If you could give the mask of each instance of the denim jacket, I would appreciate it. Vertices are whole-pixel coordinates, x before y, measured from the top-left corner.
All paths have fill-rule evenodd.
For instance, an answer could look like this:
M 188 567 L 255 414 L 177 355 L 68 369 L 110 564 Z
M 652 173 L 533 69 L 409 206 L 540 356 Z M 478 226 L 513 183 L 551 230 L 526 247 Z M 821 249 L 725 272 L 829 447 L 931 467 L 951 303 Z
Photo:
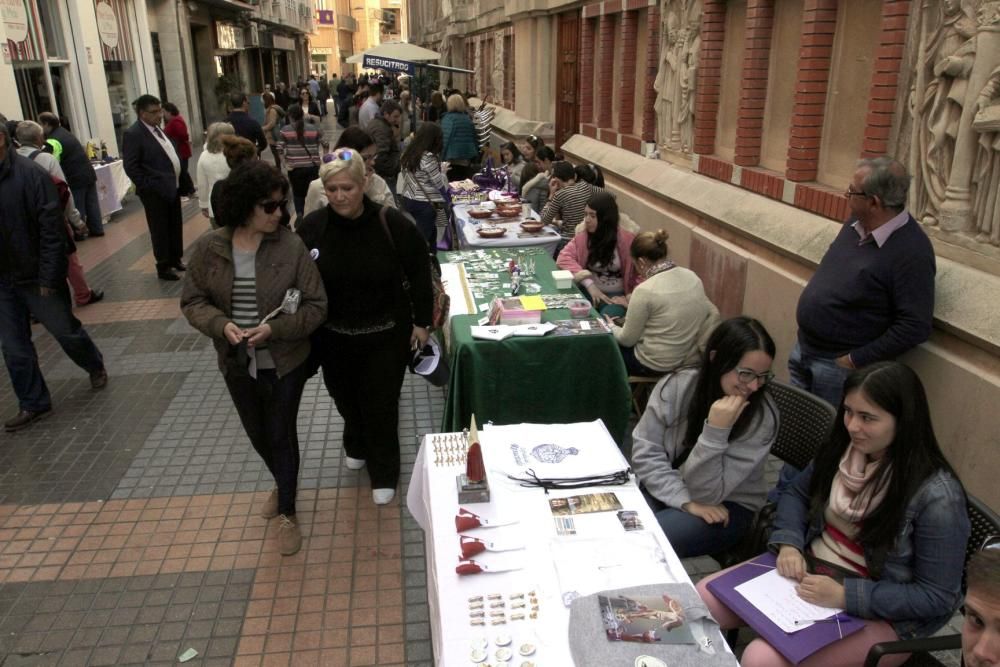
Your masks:
M 846 612 L 858 617 L 883 619 L 890 622 L 899 637 L 905 639 L 929 636 L 945 624 L 962 602 L 961 586 L 966 548 L 970 533 L 965 494 L 959 481 L 946 471 L 939 470 L 928 478 L 910 500 L 894 544 L 882 554 L 864 545 L 865 559 L 874 578 L 845 578 Z M 769 546 L 773 551 L 786 544 L 803 551 L 824 531 L 825 520 L 822 513 L 809 517 L 809 489 L 813 468 L 811 463 L 783 493 L 779 502 Z

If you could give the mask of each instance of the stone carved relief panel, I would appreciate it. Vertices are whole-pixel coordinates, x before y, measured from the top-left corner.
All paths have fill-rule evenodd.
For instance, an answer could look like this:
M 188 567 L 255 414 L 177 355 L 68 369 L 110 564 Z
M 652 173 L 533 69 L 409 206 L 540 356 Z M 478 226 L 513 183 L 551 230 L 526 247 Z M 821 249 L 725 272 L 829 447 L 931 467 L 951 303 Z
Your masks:
M 912 54 L 913 73 L 909 99 L 910 145 L 909 165 L 914 178 L 910 203 L 913 214 L 925 224 L 983 243 L 1000 246 L 1000 0 L 941 0 L 921 3 L 912 26 L 919 44 Z
M 504 31 L 496 31 L 493 35 L 493 53 L 492 70 L 490 74 L 493 94 L 492 95 L 494 103 L 503 99 L 505 87 L 504 54 Z
M 690 153 L 693 141 L 694 113 L 694 104 L 699 52 L 701 44 L 700 31 L 702 0 L 662 0 L 660 4 L 660 63 L 654 86 L 656 92 L 655 109 L 657 120 L 657 144 L 673 151 Z

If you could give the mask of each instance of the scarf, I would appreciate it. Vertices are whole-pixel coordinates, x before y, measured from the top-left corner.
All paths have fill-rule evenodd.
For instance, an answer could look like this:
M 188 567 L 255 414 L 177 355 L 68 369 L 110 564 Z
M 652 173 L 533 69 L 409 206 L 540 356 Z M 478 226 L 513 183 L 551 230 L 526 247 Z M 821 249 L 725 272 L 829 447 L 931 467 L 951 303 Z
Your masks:
M 645 278 L 650 278 L 659 273 L 667 271 L 675 267 L 675 263 L 668 259 L 663 259 L 648 268 L 645 273 Z
M 879 464 L 878 461 L 867 461 L 866 455 L 849 445 L 842 458 L 832 484 L 828 503 L 831 511 L 850 523 L 859 523 L 883 501 L 888 487 L 888 479 L 873 497 L 873 479 L 875 471 Z

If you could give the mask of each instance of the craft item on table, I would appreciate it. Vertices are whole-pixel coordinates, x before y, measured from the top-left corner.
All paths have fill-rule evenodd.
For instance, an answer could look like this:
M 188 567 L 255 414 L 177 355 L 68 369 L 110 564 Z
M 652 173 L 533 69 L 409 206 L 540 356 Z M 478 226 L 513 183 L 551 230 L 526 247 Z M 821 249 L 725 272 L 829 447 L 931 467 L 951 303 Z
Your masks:
M 456 573 L 461 576 L 473 575 L 486 573 L 493 574 L 521 570 L 523 566 L 516 564 L 506 564 L 490 565 L 480 561 L 470 559 L 461 561 L 456 568 Z M 491 603 L 490 607 L 497 605 L 496 609 L 506 604 Z
M 530 311 L 535 310 L 539 311 L 546 310 L 547 308 L 543 299 L 538 295 L 532 295 L 528 296 L 519 296 L 520 303 L 523 309 Z
M 503 237 L 506 233 L 506 229 L 498 226 L 484 224 L 476 229 L 478 235 L 484 238 L 498 238 Z
M 552 335 L 559 336 L 588 335 L 603 335 L 612 333 L 610 327 L 604 319 L 590 318 L 586 319 L 556 320 L 551 322 L 557 326 Z
M 521 286 L 521 275 L 520 270 L 515 270 L 511 276 L 511 296 L 518 296 Z
M 541 322 L 542 315 L 542 311 L 525 308 L 521 298 L 496 298 L 491 306 L 491 324 L 493 317 L 493 309 L 497 309 L 497 322 L 510 325 L 533 324 Z
M 520 227 L 525 231 L 531 233 L 538 233 L 544 228 L 544 224 L 541 221 L 527 220 L 520 223 Z
M 463 559 L 467 559 L 477 554 L 485 551 L 498 552 L 523 550 L 525 548 L 523 544 L 519 545 L 506 545 L 491 540 L 487 540 L 465 535 L 460 535 L 460 547 Z
M 500 341 L 505 339 L 514 335 L 514 327 L 503 325 L 497 325 L 491 326 L 487 325 L 485 326 L 470 326 L 470 332 L 473 339 Z
M 664 550 L 652 532 L 642 531 L 616 535 L 613 539 L 603 535 L 593 538 L 577 536 L 570 539 L 552 539 L 550 549 L 556 571 L 562 601 L 568 607 L 575 598 L 598 592 L 654 583 L 674 583 L 676 579 L 670 569 Z
M 493 215 L 493 211 L 482 207 L 470 207 L 467 211 L 470 217 L 476 219 L 485 219 L 489 218 Z
M 568 303 L 568 308 L 573 319 L 583 319 L 587 318 L 591 311 L 591 303 L 584 299 L 576 299 Z
M 549 500 L 550 510 L 554 516 L 566 516 L 619 510 L 623 509 L 621 503 L 616 494 L 609 492 L 585 494 L 563 498 L 554 498 Z
M 474 413 L 471 417 L 471 424 L 469 430 L 469 444 L 467 455 L 466 471 L 456 478 L 458 493 L 458 502 L 465 504 L 484 503 L 490 501 L 490 492 Z
M 783 630 L 769 613 L 759 609 L 737 590 L 740 585 L 758 577 L 763 572 L 776 571 L 776 555 L 765 553 L 723 574 L 708 584 L 709 590 L 738 615 L 754 630 L 786 658 L 795 665 L 822 648 L 865 627 L 865 622 L 833 609 L 825 609 L 826 613 L 839 615 L 836 622 L 803 624 L 790 633 Z M 792 620 L 808 620 L 806 617 Z M 822 618 L 818 615 L 807 618 Z
M 455 518 L 457 532 L 462 533 L 477 528 L 491 528 L 512 525 L 519 523 L 517 519 L 511 520 L 487 519 L 464 508 L 460 507 L 458 513 Z
M 557 327 L 550 323 L 539 323 L 537 324 L 523 324 L 512 327 L 514 337 L 541 337 L 552 331 Z
M 644 528 L 643 524 L 636 511 L 630 510 L 617 511 L 617 517 L 625 531 L 632 531 L 643 530 Z
M 659 597 L 631 597 L 623 595 L 598 595 L 598 602 L 606 637 L 610 641 L 619 641 L 651 643 L 655 642 L 677 644 L 694 644 L 695 640 L 690 630 L 685 623 L 685 613 L 682 605 L 678 601 L 666 594 Z
M 573 275 L 570 271 L 564 270 L 553 270 L 551 274 L 557 289 L 568 289 L 572 287 L 573 283 Z
M 436 466 L 465 464 L 468 442 L 468 433 L 437 434 L 429 436 L 435 457 L 434 462 Z

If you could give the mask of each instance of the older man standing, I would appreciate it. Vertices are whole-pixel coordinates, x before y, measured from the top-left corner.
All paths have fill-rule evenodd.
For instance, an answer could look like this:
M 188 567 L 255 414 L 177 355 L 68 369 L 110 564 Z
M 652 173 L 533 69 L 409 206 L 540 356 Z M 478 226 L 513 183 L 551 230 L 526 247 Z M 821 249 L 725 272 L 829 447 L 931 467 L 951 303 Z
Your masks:
M 181 171 L 180 159 L 174 146 L 160 128 L 163 113 L 160 99 L 145 93 L 134 102 L 139 118 L 123 135 L 123 160 L 125 172 L 135 185 L 137 193 L 144 207 L 159 280 L 176 281 L 180 279 L 174 271 L 187 269 L 182 262 L 183 250 L 182 226 L 183 222 L 178 182 Z
M 46 172 L 13 150 L 6 126 L 0 125 L 0 217 L 0 322 L 0 344 L 8 374 L 19 402 L 19 413 L 4 423 L 5 431 L 18 431 L 52 412 L 52 400 L 42 376 L 32 339 L 30 315 L 38 319 L 75 363 L 89 373 L 92 389 L 104 388 L 108 380 L 102 356 L 79 321 L 73 316 L 67 287 L 66 232 L 55 186 Z
M 995 544 L 974 554 L 969 563 L 967 571 L 967 590 L 964 608 L 965 620 L 962 631 L 962 647 L 964 662 L 967 667 L 1000 667 L 1000 544 Z
M 905 208 L 910 178 L 902 164 L 887 157 L 861 160 L 845 193 L 851 210 L 851 220 L 840 230 L 799 299 L 797 311 L 798 340 L 789 357 L 790 381 L 836 406 L 840 402 L 844 380 L 852 369 L 896 357 L 927 340 L 931 332 L 934 303 L 935 254 L 927 235 Z

